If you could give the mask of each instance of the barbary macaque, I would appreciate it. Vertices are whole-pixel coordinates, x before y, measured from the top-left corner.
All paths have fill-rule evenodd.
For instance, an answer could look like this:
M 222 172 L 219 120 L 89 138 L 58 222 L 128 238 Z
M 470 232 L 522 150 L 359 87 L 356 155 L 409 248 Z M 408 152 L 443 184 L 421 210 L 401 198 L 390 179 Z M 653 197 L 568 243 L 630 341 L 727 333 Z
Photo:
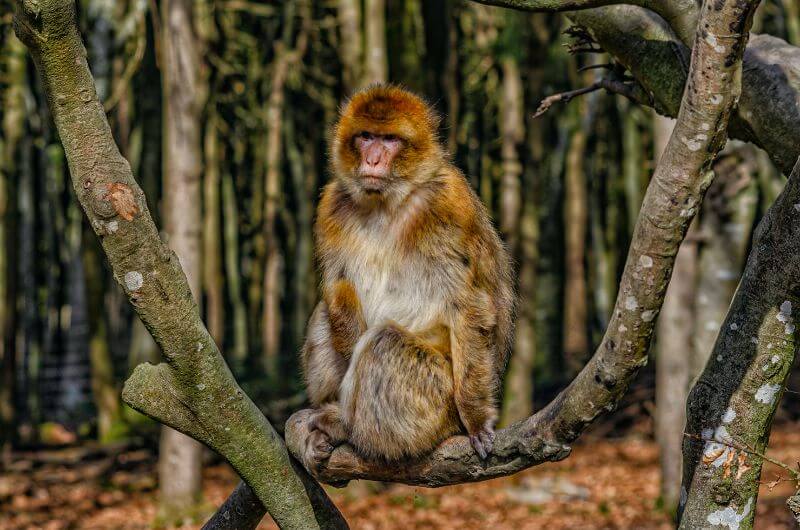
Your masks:
M 514 298 L 509 257 L 482 204 L 461 172 L 453 166 L 437 139 L 438 116 L 420 97 L 395 86 L 377 85 L 356 93 L 344 106 L 331 134 L 332 181 L 324 188 L 318 209 L 315 230 L 317 256 L 321 269 L 322 298 L 310 319 L 302 360 L 309 398 L 316 411 L 310 421 L 311 430 L 303 449 L 303 462 L 311 471 L 325 462 L 336 445 L 347 443 L 366 458 L 397 461 L 426 454 L 451 435 L 465 432 L 482 460 L 492 451 L 499 387 L 510 347 Z

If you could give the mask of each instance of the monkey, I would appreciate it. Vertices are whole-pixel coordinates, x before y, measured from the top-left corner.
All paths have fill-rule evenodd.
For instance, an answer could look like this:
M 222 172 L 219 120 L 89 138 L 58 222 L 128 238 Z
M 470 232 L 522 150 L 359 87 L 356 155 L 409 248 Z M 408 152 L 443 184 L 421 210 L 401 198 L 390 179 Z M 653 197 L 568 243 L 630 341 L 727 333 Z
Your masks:
M 483 205 L 460 170 L 453 165 L 437 137 L 440 117 L 422 98 L 399 86 L 380 84 L 355 93 L 341 108 L 338 119 L 331 129 L 329 152 L 331 179 L 321 193 L 315 223 L 315 247 L 321 278 L 321 298 L 310 318 L 300 360 L 313 413 L 302 454 L 303 463 L 312 471 L 325 463 L 335 447 L 346 442 L 365 458 L 396 462 L 425 455 L 451 435 L 466 433 L 475 451 L 484 461 L 492 451 L 499 390 L 510 348 L 515 300 L 509 256 Z

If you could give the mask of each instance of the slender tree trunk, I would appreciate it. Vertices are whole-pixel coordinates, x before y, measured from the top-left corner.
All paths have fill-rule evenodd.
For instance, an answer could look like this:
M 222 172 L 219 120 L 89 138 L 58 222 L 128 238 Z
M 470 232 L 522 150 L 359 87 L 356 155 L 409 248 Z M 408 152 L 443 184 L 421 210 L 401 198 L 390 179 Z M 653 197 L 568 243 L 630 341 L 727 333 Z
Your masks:
M 122 421 L 122 411 L 119 392 L 114 376 L 113 361 L 109 347 L 109 337 L 105 315 L 103 267 L 97 242 L 89 238 L 83 238 L 87 240 L 83 245 L 83 259 L 84 279 L 87 291 L 86 299 L 90 334 L 89 351 L 91 370 L 91 382 L 94 401 L 97 410 L 98 438 L 101 443 L 113 441 L 120 432 Z
M 701 211 L 700 234 L 702 243 L 698 266 L 697 290 L 695 294 L 696 328 L 692 335 L 693 342 L 691 366 L 691 378 L 698 376 L 706 365 L 740 279 L 751 238 L 758 198 L 755 175 L 756 170 L 755 151 L 744 146 L 732 153 L 719 159 L 714 166 L 716 178 L 709 190 Z
M 363 73 L 364 35 L 362 29 L 361 0 L 338 0 L 338 18 L 340 30 L 339 37 L 339 55 L 343 65 L 343 75 L 345 88 L 349 93 L 360 86 Z
M 564 351 L 570 373 L 576 373 L 580 370 L 589 354 L 589 347 L 587 331 L 587 320 L 588 316 L 585 259 L 588 197 L 586 187 L 584 164 L 586 153 L 587 131 L 584 130 L 582 117 L 586 111 L 585 99 L 581 99 L 578 114 L 575 120 L 566 162 L 565 183 L 565 249 L 566 253 L 564 307 Z
M 229 301 L 233 312 L 232 316 L 233 338 L 232 358 L 235 366 L 239 367 L 245 362 L 247 351 L 248 322 L 243 289 L 241 282 L 241 270 L 239 262 L 238 215 L 234 182 L 231 173 L 227 171 L 223 174 L 222 187 L 223 230 L 225 261 L 225 271 Z
M 661 483 L 661 495 L 665 508 L 672 513 L 678 506 L 682 459 L 681 454 L 682 437 L 680 427 L 685 424 L 685 404 L 690 382 L 690 364 L 693 357 L 692 340 L 695 322 L 694 301 L 697 278 L 697 253 L 696 230 L 690 228 L 689 234 L 679 248 L 672 276 L 658 322 L 657 332 L 655 433 L 660 449 Z M 654 119 L 654 160 L 657 164 L 674 128 L 674 120 L 657 115 Z
M 625 196 L 627 209 L 628 232 L 632 233 L 638 216 L 640 207 L 646 190 L 647 183 L 643 160 L 644 147 L 639 123 L 642 115 L 642 110 L 620 96 L 618 100 L 622 106 L 623 163 L 623 172 Z
M 521 76 L 516 58 L 509 56 L 502 60 L 503 79 L 502 83 L 500 120 L 498 124 L 502 139 L 503 174 L 501 184 L 501 201 L 500 226 L 512 255 L 518 256 L 518 291 L 520 295 L 520 305 L 515 333 L 514 354 L 511 358 L 506 378 L 502 415 L 503 424 L 508 424 L 531 415 L 533 408 L 533 362 L 535 358 L 535 333 L 533 325 L 535 298 L 535 280 L 537 259 L 538 227 L 537 209 L 530 193 L 524 194 L 528 197 L 523 206 L 522 167 L 517 146 L 525 140 L 524 93 Z M 527 178 L 527 190 L 532 186 L 531 178 Z
M 163 25 L 161 57 L 164 97 L 164 134 L 165 224 L 170 246 L 177 255 L 186 274 L 193 297 L 199 304 L 202 291 L 201 233 L 202 229 L 200 178 L 202 169 L 201 130 L 201 113 L 202 109 L 199 64 L 199 45 L 193 29 L 192 0 L 163 0 L 161 17 Z M 200 443 L 165 426 L 161 434 L 159 468 L 160 486 L 159 517 L 163 522 L 170 523 L 194 516 L 201 497 L 201 460 L 203 448 Z
M 308 142 L 304 153 L 300 151 L 297 140 L 294 120 L 288 119 L 283 127 L 294 192 L 297 199 L 296 214 L 296 240 L 294 261 L 295 277 L 293 292 L 293 313 L 292 320 L 293 342 L 298 348 L 302 343 L 305 333 L 306 323 L 310 315 L 316 295 L 316 287 L 313 252 L 313 196 L 316 189 L 316 154 L 313 142 Z
M 388 81 L 388 57 L 386 37 L 386 7 L 385 0 L 365 0 L 364 22 L 365 30 L 364 75 L 361 85 L 365 86 L 370 84 Z
M 222 283 L 223 278 L 222 267 L 222 255 L 220 209 L 220 172 L 219 141 L 217 127 L 217 114 L 212 108 L 206 124 L 205 139 L 205 171 L 203 187 L 204 204 L 203 219 L 203 258 L 204 264 L 203 271 L 206 296 L 206 321 L 210 334 L 217 344 L 222 348 L 224 337 L 224 303 Z
M 690 361 L 692 354 L 692 335 L 694 327 L 694 300 L 697 271 L 697 253 L 696 242 L 686 239 L 681 246 L 676 259 L 671 281 L 659 319 L 657 331 L 656 382 L 656 409 L 655 420 L 656 438 L 660 447 L 661 483 L 661 496 L 666 510 L 673 512 L 678 505 L 681 473 L 681 455 L 682 433 L 681 426 L 685 425 L 685 405 L 690 379 Z
M 17 213 L 16 162 L 20 140 L 24 134 L 26 113 L 24 95 L 26 80 L 26 64 L 25 47 L 13 33 L 9 32 L 3 44 L 2 53 L 5 59 L 6 85 L 2 99 L 3 109 L 2 133 L 0 137 L 0 363 L 0 433 L 0 443 L 5 444 L 14 440 L 16 431 L 16 411 L 15 402 L 17 359 L 16 339 L 17 307 Z
M 278 357 L 280 345 L 280 330 L 281 326 L 280 303 L 282 288 L 282 272 L 284 259 L 277 235 L 277 221 L 282 202 L 282 157 L 283 147 L 281 130 L 285 98 L 285 83 L 291 63 L 292 50 L 286 48 L 285 41 L 275 46 L 276 54 L 271 81 L 272 85 L 266 111 L 267 140 L 265 182 L 264 222 L 263 227 L 266 246 L 264 274 L 262 285 L 262 297 L 263 309 L 261 326 L 264 370 L 273 381 L 278 377 Z M 294 16 L 294 10 L 290 8 L 287 19 Z
M 500 104 L 499 125 L 502 141 L 502 165 L 500 227 L 507 244 L 513 255 L 517 246 L 518 233 L 522 200 L 520 177 L 522 173 L 522 167 L 518 152 L 518 146 L 525 138 L 523 86 L 518 64 L 514 58 L 509 57 L 502 60 L 501 64 L 503 73 Z

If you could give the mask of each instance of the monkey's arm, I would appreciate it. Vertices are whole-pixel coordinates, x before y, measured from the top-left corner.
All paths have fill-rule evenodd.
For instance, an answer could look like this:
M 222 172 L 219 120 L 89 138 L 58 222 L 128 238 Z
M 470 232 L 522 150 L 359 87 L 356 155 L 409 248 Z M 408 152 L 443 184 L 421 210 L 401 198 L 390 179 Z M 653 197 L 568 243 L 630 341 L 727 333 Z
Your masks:
M 333 349 L 348 360 L 351 356 L 353 348 L 360 337 L 366 330 L 366 326 L 361 305 L 354 286 L 349 280 L 339 279 L 332 284 L 329 288 L 325 289 L 324 298 L 327 305 L 331 334 L 331 338 Z
M 472 294 L 466 303 L 466 307 L 455 316 L 451 331 L 451 344 L 455 402 L 460 418 L 466 429 L 473 447 L 482 459 L 486 458 L 492 449 L 494 437 L 494 428 L 497 418 L 496 396 L 499 383 L 496 366 L 497 366 L 498 347 L 495 334 L 496 316 L 494 305 L 486 293 L 479 291 Z
M 302 351 L 302 361 L 309 398 L 313 406 L 317 407 L 324 403 L 335 401 L 338 397 L 339 386 L 346 371 L 348 362 L 356 342 L 366 329 L 359 301 L 352 283 L 345 280 L 338 280 L 331 287 L 325 290 L 324 299 L 317 306 L 309 322 L 306 341 Z

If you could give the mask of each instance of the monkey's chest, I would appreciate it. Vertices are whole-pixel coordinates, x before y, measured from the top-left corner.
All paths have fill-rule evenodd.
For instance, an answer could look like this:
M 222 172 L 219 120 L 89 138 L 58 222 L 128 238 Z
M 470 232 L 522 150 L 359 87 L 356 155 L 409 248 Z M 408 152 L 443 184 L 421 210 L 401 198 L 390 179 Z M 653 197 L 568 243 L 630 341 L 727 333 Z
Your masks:
M 345 275 L 353 282 L 362 305 L 364 315 L 368 328 L 392 320 L 412 331 L 421 331 L 435 324 L 443 323 L 450 290 L 446 276 L 437 264 L 418 256 L 395 259 L 388 252 L 362 252 L 352 256 L 345 267 Z

